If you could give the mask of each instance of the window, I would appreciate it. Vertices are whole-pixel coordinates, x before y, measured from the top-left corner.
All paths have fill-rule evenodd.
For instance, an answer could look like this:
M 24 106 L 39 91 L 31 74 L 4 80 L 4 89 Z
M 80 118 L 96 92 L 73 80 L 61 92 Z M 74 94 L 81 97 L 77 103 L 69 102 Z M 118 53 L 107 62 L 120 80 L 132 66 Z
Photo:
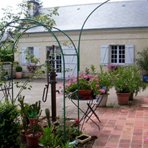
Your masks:
M 124 64 L 125 62 L 125 45 L 110 45 L 110 63 L 117 64 Z
M 52 69 L 53 67 L 55 69 L 57 73 L 61 73 L 62 71 L 62 65 L 61 52 L 59 48 L 55 46 L 54 45 L 54 50 L 53 47 L 49 46 L 51 47 L 46 47 L 47 51 L 47 57 L 49 61 L 49 63 Z
M 22 47 L 21 50 L 21 57 L 20 61 L 21 59 L 21 64 L 24 65 L 31 64 L 29 63 L 34 63 L 36 59 L 37 62 L 37 58 L 39 62 L 40 54 L 39 47 Z M 33 60 L 28 60 L 30 59 L 31 59 Z M 28 56 L 28 59 L 27 58 Z
M 111 64 L 111 63 L 114 64 L 125 65 L 123 64 L 129 65 L 127 64 L 132 64 L 134 63 L 135 55 L 134 45 L 102 45 L 100 49 L 100 64 L 104 65 Z
M 34 47 L 28 47 L 27 54 L 28 55 L 30 60 L 28 60 L 28 63 L 33 63 L 33 57 L 35 56 L 34 53 Z

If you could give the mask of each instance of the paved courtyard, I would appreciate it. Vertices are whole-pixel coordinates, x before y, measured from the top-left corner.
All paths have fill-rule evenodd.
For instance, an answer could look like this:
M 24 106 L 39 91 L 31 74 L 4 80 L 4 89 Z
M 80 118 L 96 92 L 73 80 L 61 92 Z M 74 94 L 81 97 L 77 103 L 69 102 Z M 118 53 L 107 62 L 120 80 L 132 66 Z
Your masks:
M 111 89 L 106 108 L 101 107 L 97 108 L 96 112 L 99 117 L 101 121 L 100 126 L 100 131 L 98 128 L 95 124 L 90 121 L 84 124 L 83 131 L 88 134 L 97 136 L 98 137 L 95 141 L 93 148 L 144 148 L 148 148 L 148 140 L 146 142 L 146 138 L 148 139 L 148 89 L 139 93 L 138 94 L 134 99 L 134 100 L 131 105 L 127 106 L 118 106 L 117 103 L 117 99 L 116 94 L 114 89 Z M 42 96 L 44 87 L 46 83 L 47 82 L 43 79 L 39 80 L 35 80 L 31 82 L 32 88 L 31 90 L 26 90 L 21 94 L 25 96 L 25 101 L 28 102 L 32 103 L 38 100 L 42 100 Z M 73 118 L 77 118 L 77 109 L 67 97 L 66 100 L 66 113 L 67 117 Z M 62 117 L 63 113 L 63 96 L 61 91 L 59 95 L 57 92 L 57 115 Z M 48 97 L 46 103 L 42 102 L 42 115 L 44 115 L 44 109 L 47 108 L 51 108 L 50 96 L 51 92 L 49 87 Z M 86 103 L 82 101 L 80 105 L 82 109 L 86 109 Z M 61 88 L 62 84 L 61 82 L 57 82 L 57 89 Z M 15 87 L 14 92 L 15 96 L 16 95 L 18 91 Z M 95 116 L 91 117 L 97 122 Z M 2 92 L 0 92 L 0 96 L 2 96 Z

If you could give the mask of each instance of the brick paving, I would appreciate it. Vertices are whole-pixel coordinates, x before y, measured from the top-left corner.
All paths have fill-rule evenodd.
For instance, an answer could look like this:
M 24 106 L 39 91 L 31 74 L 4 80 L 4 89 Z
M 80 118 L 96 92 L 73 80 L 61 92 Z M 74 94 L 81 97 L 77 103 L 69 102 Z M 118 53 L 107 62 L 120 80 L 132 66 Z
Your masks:
M 148 105 L 148 97 L 139 97 L 140 101 L 137 103 L 130 106 L 122 106 L 118 108 L 103 108 L 99 107 L 96 112 L 99 117 L 101 121 L 101 123 L 99 123 L 100 127 L 100 131 L 97 127 L 97 126 L 90 121 L 84 125 L 83 130 L 86 133 L 90 135 L 95 135 L 98 137 L 95 141 L 93 147 L 94 148 L 148 148 L 148 108 L 146 107 L 142 107 L 143 103 Z M 95 116 L 91 117 L 97 122 Z
M 147 90 L 138 93 L 138 97 L 137 95 L 134 100 L 130 106 L 119 106 L 117 105 L 117 101 L 116 94 L 114 89 L 111 89 L 109 93 L 110 93 L 107 104 L 109 106 L 106 108 L 98 108 L 96 112 L 98 115 L 101 121 L 100 126 L 100 131 L 98 128 L 95 124 L 91 122 L 85 123 L 83 131 L 91 135 L 95 135 L 98 137 L 95 141 L 93 147 L 94 148 L 148 148 L 148 87 Z M 43 90 L 45 86 L 46 82 L 46 80 L 36 80 L 31 83 L 32 87 L 32 90 L 30 91 L 27 90 L 23 91 L 22 95 L 25 95 L 25 101 L 31 103 L 42 99 Z M 66 103 L 66 116 L 69 117 L 77 117 L 77 110 L 69 100 L 67 98 Z M 63 113 L 63 97 L 62 92 L 61 94 L 57 94 L 57 115 L 62 117 Z M 46 102 L 42 102 L 42 108 L 44 114 L 44 108 L 51 108 L 50 96 L 51 94 L 49 89 L 47 101 Z M 80 102 L 80 104 L 81 108 L 85 109 L 86 107 L 86 103 L 82 102 Z M 15 94 L 17 94 L 18 89 L 15 88 L 14 93 Z M 57 83 L 57 90 L 61 84 L 62 83 Z M 0 92 L 0 97 L 2 96 L 2 92 Z M 95 120 L 97 119 L 93 117 L 91 117 Z M 145 140 L 147 137 L 147 141 Z

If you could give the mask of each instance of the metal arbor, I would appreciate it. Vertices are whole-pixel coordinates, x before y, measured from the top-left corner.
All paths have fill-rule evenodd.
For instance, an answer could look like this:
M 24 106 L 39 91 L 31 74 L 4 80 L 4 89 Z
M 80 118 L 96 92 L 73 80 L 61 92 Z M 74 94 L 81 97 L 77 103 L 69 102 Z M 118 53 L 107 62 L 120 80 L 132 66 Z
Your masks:
M 63 71 L 62 70 L 63 74 L 63 109 L 64 127 L 64 134 L 66 137 L 66 101 L 65 88 L 66 84 L 65 73 L 65 57 L 67 56 L 72 57 L 70 56 L 75 56 L 77 60 L 77 73 L 78 87 L 79 85 L 79 81 L 80 63 L 80 45 L 82 33 L 85 25 L 91 15 L 100 7 L 109 1 L 111 0 L 108 0 L 106 1 L 95 8 L 88 16 L 85 20 L 83 24 L 79 34 L 78 47 L 76 47 L 73 41 L 66 33 L 59 29 L 55 27 L 53 27 L 51 28 L 44 24 L 38 21 L 28 18 L 24 19 L 14 20 L 4 26 L 3 31 L 2 29 L 1 40 L 7 30 L 9 30 L 9 28 L 13 28 L 13 29 L 18 31 L 20 33 L 15 36 L 12 48 L 13 56 L 14 58 L 14 50 L 23 34 L 24 34 L 30 29 L 41 26 L 41 27 L 45 28 L 50 35 L 55 39 L 55 41 L 60 49 L 61 50 Z M 74 50 L 74 52 L 72 53 L 64 53 L 62 46 L 62 45 L 59 39 L 56 35 L 54 31 L 52 29 L 55 29 L 55 30 L 59 32 L 64 36 L 65 36 L 70 43 Z M 47 70 L 47 84 L 44 90 L 45 94 L 44 98 L 45 100 L 43 101 L 46 101 L 48 91 L 49 83 L 49 74 Z M 13 89 L 13 78 L 12 80 L 12 97 L 10 98 L 12 103 L 14 103 L 16 99 L 16 97 L 14 100 Z M 79 112 L 79 98 L 78 100 L 78 119 L 80 115 Z M 29 25 L 28 27 L 23 26 L 22 23 L 30 24 Z M 54 94 L 53 99 L 55 101 L 56 98 L 55 94 Z M 57 90 L 53 89 L 53 93 L 57 93 L 56 92 L 56 91 Z M 55 120 L 55 118 L 56 114 L 54 114 L 53 120 Z M 56 107 L 56 105 L 54 109 L 53 107 L 53 112 L 55 111 Z M 54 86 L 56 82 L 54 80 L 53 82 Z M 55 79 L 55 73 L 53 73 L 54 77 Z M 0 43 L 0 46 L 2 46 L 2 43 Z M 12 69 L 13 67 L 13 62 L 12 64 Z M 50 61 L 46 61 L 47 63 Z M 55 105 L 56 101 L 54 104 Z
M 62 45 L 60 41 L 51 28 L 44 24 L 35 20 L 28 18 L 24 19 L 21 19 L 12 21 L 4 26 L 3 31 L 2 29 L 1 39 L 2 39 L 6 31 L 11 28 L 19 32 L 18 34 L 14 34 L 15 36 L 12 48 L 13 58 L 15 51 L 14 50 L 16 47 L 23 34 L 24 34 L 30 29 L 41 26 L 42 27 L 46 29 L 50 35 L 52 35 L 61 51 L 62 58 L 63 74 L 63 91 L 64 93 L 65 91 L 65 83 L 66 85 L 65 78 L 65 56 L 75 56 L 78 60 L 78 55 L 76 47 L 73 41 L 72 40 L 66 33 L 59 29 L 55 27 L 52 27 L 59 32 L 64 36 L 65 36 L 70 43 L 74 50 L 74 52 L 73 54 L 69 53 L 64 53 L 63 50 Z M 66 132 L 66 127 L 65 123 L 66 117 L 66 98 L 65 93 L 63 95 L 63 109 L 64 127 L 64 132 L 65 130 Z M 7 98 L 10 99 L 12 103 L 15 103 L 15 100 L 18 98 L 14 98 L 13 91 L 13 78 L 11 84 L 12 88 L 12 92 L 11 97 Z M 56 102 L 53 102 L 53 117 L 54 115 L 53 120 L 55 120 L 55 116 L 56 116 L 54 112 L 56 110 L 55 105 Z M 22 22 L 28 24 L 26 25 L 30 24 L 29 27 L 26 27 L 22 25 Z M 49 85 L 49 75 L 48 74 L 50 73 L 47 73 L 47 85 Z M 54 99 L 51 101 L 55 101 L 56 97 L 55 95 L 52 98 Z M 53 88 L 53 94 L 51 95 L 55 94 L 55 91 Z M 56 74 L 54 72 L 54 74 L 52 73 L 52 76 L 50 76 L 51 77 Z M 13 68 L 13 62 L 12 64 L 12 70 Z M 2 41 L 0 44 L 1 45 L 2 45 Z M 54 84 L 55 86 L 55 82 L 53 82 Z M 63 133 L 67 134 L 65 132 Z M 77 73 L 78 75 L 78 70 Z

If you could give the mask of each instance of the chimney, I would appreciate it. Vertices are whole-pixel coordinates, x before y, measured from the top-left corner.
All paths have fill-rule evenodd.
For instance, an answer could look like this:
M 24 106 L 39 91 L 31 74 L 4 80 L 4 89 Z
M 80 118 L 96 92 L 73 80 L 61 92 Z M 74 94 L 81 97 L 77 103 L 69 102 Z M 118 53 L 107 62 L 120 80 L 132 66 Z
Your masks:
M 41 6 L 39 2 L 39 0 L 28 0 L 28 12 L 30 17 L 33 17 L 38 15 L 39 13 L 40 8 Z

